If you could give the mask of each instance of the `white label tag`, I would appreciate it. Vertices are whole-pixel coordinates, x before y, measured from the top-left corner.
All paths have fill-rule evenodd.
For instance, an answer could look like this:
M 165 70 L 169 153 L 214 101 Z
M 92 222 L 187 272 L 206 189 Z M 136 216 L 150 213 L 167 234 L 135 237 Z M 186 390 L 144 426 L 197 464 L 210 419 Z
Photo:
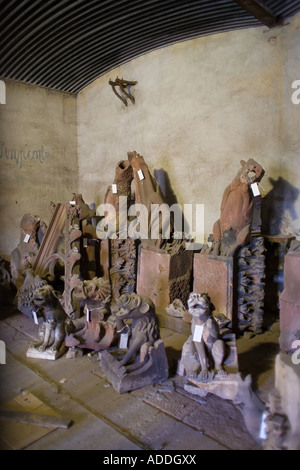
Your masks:
M 268 413 L 264 412 L 262 416 L 261 426 L 260 431 L 259 437 L 264 440 L 267 438 L 267 426 L 266 419 L 268 415 Z
M 142 180 L 144 179 L 144 175 L 142 171 L 143 170 L 138 170 L 139 179 Z
M 117 194 L 117 184 L 112 184 L 112 190 L 113 194 Z
M 197 342 L 201 342 L 202 338 L 204 325 L 196 325 L 195 328 L 193 336 L 193 341 Z
M 255 197 L 260 195 L 260 191 L 257 183 L 253 183 L 252 185 L 251 183 L 251 187 L 253 194 Z
M 76 205 L 76 201 L 70 201 L 70 205 L 76 206 L 74 205 Z
M 30 235 L 29 234 L 26 234 L 25 238 L 24 236 L 24 242 L 27 243 L 28 243 L 30 239 Z
M 91 322 L 90 313 L 89 309 L 86 307 L 86 310 L 87 322 Z
M 120 338 L 120 342 L 119 347 L 121 349 L 127 349 L 128 343 L 128 333 L 122 333 Z
M 83 247 L 86 248 L 88 247 L 88 239 L 87 238 L 83 238 Z
M 37 313 L 34 311 L 32 311 L 34 322 L 34 323 L 38 325 L 38 320 Z

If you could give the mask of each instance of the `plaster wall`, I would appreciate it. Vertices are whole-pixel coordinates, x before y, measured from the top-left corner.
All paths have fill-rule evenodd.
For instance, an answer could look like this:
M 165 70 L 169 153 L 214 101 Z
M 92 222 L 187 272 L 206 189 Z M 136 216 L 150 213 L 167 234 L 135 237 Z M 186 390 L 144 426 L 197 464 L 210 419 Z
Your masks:
M 24 214 L 28 213 L 39 216 L 48 224 L 51 218 L 50 201 L 57 202 L 68 202 L 78 187 L 78 176 L 76 130 L 76 97 L 70 95 L 12 81 L 5 79 L 6 91 L 6 104 L 0 104 L 0 206 L 1 224 L 0 253 L 4 258 L 8 259 L 12 250 L 18 245 L 20 234 L 20 222 Z
M 299 61 L 300 39 L 299 33 L 300 15 L 291 20 L 289 25 L 273 30 L 263 27 L 237 31 L 202 38 L 185 42 L 153 52 L 130 62 L 101 77 L 83 90 L 78 96 L 78 143 L 79 189 L 87 203 L 102 204 L 107 187 L 113 182 L 116 163 L 127 158 L 127 152 L 134 150 L 142 154 L 170 202 L 176 198 L 179 204 L 205 204 L 205 237 L 212 233 L 213 224 L 218 218 L 223 191 L 236 175 L 242 159 L 255 158 L 266 170 L 262 185 L 268 198 L 265 202 L 267 230 L 298 231 L 300 226 L 300 199 L 298 193 L 300 172 L 299 163 L 300 146 L 299 137 L 300 105 L 296 106 L 291 101 L 293 80 L 300 79 Z M 116 97 L 108 82 L 118 77 L 139 82 L 133 89 L 136 105 L 129 101 L 127 107 Z M 282 202 L 282 188 L 289 191 L 289 195 Z

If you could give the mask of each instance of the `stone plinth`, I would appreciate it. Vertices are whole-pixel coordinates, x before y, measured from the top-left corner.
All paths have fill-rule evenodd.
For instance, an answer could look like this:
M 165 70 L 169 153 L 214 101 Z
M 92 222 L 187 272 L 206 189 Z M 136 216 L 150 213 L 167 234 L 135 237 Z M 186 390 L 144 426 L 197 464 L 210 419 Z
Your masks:
M 288 418 L 289 422 L 290 428 L 286 437 L 286 447 L 290 450 L 300 450 L 300 366 L 298 358 L 300 358 L 300 354 L 289 355 L 284 353 L 279 353 L 276 358 L 275 369 L 275 387 L 279 392 L 281 399 L 281 408 Z
M 221 313 L 231 320 L 233 315 L 233 259 L 231 256 L 227 257 L 216 256 L 198 253 L 194 253 L 194 272 L 193 291 L 198 293 L 207 292 L 215 308 L 215 313 Z
M 171 254 L 163 250 L 159 250 L 146 247 L 140 247 L 138 263 L 137 286 L 137 294 L 149 297 L 157 307 L 165 308 L 171 304 L 175 299 L 180 299 L 185 305 L 191 289 L 191 281 L 193 262 L 193 251 L 185 250 L 177 253 Z
M 294 350 L 293 344 L 296 340 L 300 340 L 300 252 L 295 252 L 291 251 L 285 256 L 284 275 L 284 290 L 280 298 L 280 337 L 279 342 L 282 351 L 288 352 Z
M 139 365 L 140 364 L 134 364 L 130 366 L 121 366 L 118 360 L 107 350 L 100 352 L 99 353 L 100 366 L 107 378 L 112 384 L 116 391 L 121 394 L 160 382 L 166 380 L 169 374 L 168 363 L 163 340 L 157 340 L 149 351 L 149 359 Z
M 27 349 L 26 355 L 28 358 L 39 359 L 55 361 L 56 360 L 63 356 L 67 350 L 67 347 L 63 344 L 60 349 L 57 351 L 58 350 L 53 350 L 49 348 L 44 351 L 40 351 L 37 347 L 31 346 Z

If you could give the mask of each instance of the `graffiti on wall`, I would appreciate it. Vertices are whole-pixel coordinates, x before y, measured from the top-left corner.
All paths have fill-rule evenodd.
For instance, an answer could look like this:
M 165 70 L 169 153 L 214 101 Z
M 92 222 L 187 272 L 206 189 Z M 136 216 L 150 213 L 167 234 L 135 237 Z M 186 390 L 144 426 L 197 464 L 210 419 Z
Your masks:
M 16 165 L 17 168 L 22 169 L 24 165 L 28 162 L 42 164 L 51 158 L 51 156 L 49 152 L 45 150 L 43 144 L 38 148 L 33 149 L 27 148 L 11 148 L 13 149 L 7 147 L 4 142 L 0 141 L 0 162 L 12 163 Z

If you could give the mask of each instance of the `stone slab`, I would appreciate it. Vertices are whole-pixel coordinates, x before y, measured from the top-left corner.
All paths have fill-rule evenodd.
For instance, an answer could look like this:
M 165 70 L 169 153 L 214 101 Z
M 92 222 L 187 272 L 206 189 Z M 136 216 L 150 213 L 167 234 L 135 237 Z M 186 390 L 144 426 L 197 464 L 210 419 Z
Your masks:
M 149 297 L 154 303 L 156 307 L 167 308 L 177 297 L 185 303 L 189 295 L 193 263 L 193 252 L 188 250 L 175 254 L 170 254 L 162 250 L 155 250 L 150 248 L 140 247 L 138 261 L 137 286 L 137 293 Z
M 233 316 L 233 258 L 231 257 L 212 256 L 199 253 L 195 253 L 193 267 L 194 267 L 193 276 L 193 291 L 198 293 L 207 292 L 215 308 L 215 313 L 224 315 L 231 320 Z

